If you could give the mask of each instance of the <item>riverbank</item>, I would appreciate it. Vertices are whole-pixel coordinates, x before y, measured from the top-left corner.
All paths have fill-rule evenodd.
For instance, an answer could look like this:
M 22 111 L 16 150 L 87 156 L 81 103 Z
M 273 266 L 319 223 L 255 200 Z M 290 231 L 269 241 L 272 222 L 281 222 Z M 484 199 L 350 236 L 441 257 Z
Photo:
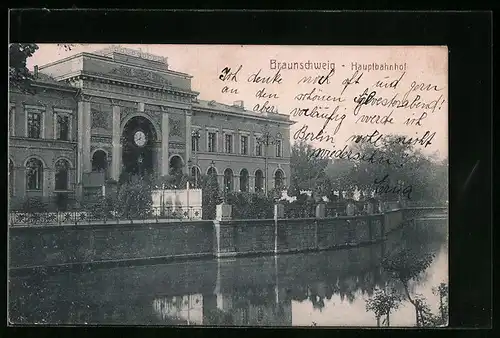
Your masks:
M 129 325 L 172 325 L 171 320 L 185 318 L 181 324 L 225 325 L 311 325 L 311 320 L 323 325 L 347 324 L 358 325 L 361 317 L 364 325 L 375 325 L 376 321 L 372 313 L 358 310 L 365 307 L 363 295 L 385 285 L 388 277 L 380 268 L 381 261 L 388 254 L 405 243 L 412 243 L 418 255 L 446 252 L 445 220 L 441 224 L 421 222 L 421 226 L 410 226 L 392 232 L 385 240 L 376 244 L 341 250 L 332 250 L 313 253 L 266 255 L 225 259 L 191 259 L 164 264 L 154 260 L 142 265 L 106 267 L 89 265 L 84 271 L 63 271 L 51 274 L 27 273 L 23 276 L 9 276 L 9 317 L 11 322 L 18 324 L 47 324 L 70 325 L 80 324 Z M 414 313 L 405 312 L 406 322 L 398 323 L 397 314 L 391 314 L 391 325 L 413 325 Z M 431 276 L 446 275 L 447 265 L 440 262 Z M 232 315 L 232 321 L 225 322 L 215 315 L 223 313 Z M 426 284 L 427 294 L 431 294 L 431 288 L 440 282 L 439 278 Z M 305 315 L 299 316 L 294 314 L 301 308 Z M 293 306 L 293 320 L 288 316 Z M 350 313 L 357 317 L 345 317 Z M 351 306 L 355 312 L 349 312 Z
M 9 229 L 9 263 L 10 273 L 22 273 L 22 270 L 37 270 L 86 269 L 92 266 L 114 266 L 183 260 L 281 254 L 320 251 L 360 246 L 384 240 L 388 233 L 404 225 L 407 219 L 405 210 L 395 210 L 382 214 L 359 216 L 327 218 L 281 219 L 275 221 L 269 219 L 257 220 L 198 221 L 137 224 L 100 224 L 71 226 L 13 227 Z

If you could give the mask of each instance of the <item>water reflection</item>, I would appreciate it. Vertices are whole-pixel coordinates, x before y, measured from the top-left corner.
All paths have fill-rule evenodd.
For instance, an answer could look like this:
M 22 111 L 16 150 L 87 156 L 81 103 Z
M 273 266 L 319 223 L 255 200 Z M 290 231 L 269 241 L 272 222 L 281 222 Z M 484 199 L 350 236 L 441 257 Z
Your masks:
M 394 290 L 395 294 L 405 296 L 405 287 L 382 267 L 384 258 L 405 248 L 419 257 L 429 255 L 434 257 L 426 270 L 408 282 L 408 290 L 412 295 L 422 294 L 435 313 L 439 313 L 439 296 L 432 293 L 432 288 L 447 280 L 448 262 L 446 224 L 434 222 L 420 223 L 392 234 L 385 243 L 347 250 L 273 257 L 263 257 L 197 261 L 148 266 L 120 267 L 109 269 L 97 269 L 76 273 L 63 273 L 9 278 L 10 320 L 15 323 L 156 325 L 303 326 L 319 325 L 340 326 L 370 326 L 383 325 L 383 319 L 389 319 L 391 326 L 415 326 L 415 310 L 404 298 L 398 307 L 390 311 L 390 317 L 376 315 L 365 307 L 368 300 L 382 290 Z

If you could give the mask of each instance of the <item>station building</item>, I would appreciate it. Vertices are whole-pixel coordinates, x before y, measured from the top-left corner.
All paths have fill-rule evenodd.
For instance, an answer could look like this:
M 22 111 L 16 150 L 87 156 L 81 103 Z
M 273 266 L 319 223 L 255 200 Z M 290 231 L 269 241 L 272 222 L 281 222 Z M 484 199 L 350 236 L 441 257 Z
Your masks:
M 12 199 L 24 199 L 31 197 L 51 198 L 57 195 L 80 196 L 85 187 L 103 184 L 108 180 L 118 181 L 122 172 L 140 174 L 151 173 L 157 176 L 164 176 L 182 172 L 197 176 L 214 172 L 222 189 L 230 191 L 261 191 L 288 185 L 290 174 L 290 127 L 293 123 L 287 115 L 255 112 L 245 109 L 243 100 L 230 105 L 197 99 L 199 94 L 191 89 L 192 76 L 170 69 L 166 58 L 119 47 L 111 47 L 92 53 L 82 53 L 41 66 L 34 66 L 34 94 L 27 94 L 11 89 L 9 94 L 9 193 Z

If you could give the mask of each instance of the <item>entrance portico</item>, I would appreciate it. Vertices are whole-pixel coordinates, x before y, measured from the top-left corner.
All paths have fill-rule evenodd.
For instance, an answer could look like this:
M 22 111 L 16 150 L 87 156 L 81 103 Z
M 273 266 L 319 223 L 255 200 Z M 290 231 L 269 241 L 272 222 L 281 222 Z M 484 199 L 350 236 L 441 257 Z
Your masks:
M 161 111 L 156 112 L 156 116 L 139 111 L 133 112 L 123 120 L 124 108 L 119 106 L 113 106 L 113 116 L 110 178 L 118 180 L 122 172 L 141 175 L 152 174 L 159 176 L 170 176 L 175 170 L 176 174 L 189 172 L 189 166 L 191 142 L 191 113 L 184 109 L 184 117 L 177 112 L 172 114 L 167 108 L 161 106 Z M 172 133 L 170 120 L 172 115 L 183 120 L 185 126 L 182 130 L 181 140 L 170 137 Z M 151 119 L 156 118 L 156 123 Z
M 157 134 L 153 124 L 147 117 L 138 115 L 129 119 L 124 125 L 121 138 L 122 150 L 123 169 L 127 173 L 142 176 L 150 174 L 153 174 L 156 162 L 157 162 L 156 155 Z

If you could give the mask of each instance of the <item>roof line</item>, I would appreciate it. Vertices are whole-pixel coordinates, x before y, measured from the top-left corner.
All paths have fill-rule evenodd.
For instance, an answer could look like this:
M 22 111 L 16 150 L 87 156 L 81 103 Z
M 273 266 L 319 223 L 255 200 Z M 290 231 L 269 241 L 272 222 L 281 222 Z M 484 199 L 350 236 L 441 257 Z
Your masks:
M 127 63 L 122 61 L 116 60 L 110 57 L 92 53 L 90 52 L 81 52 L 76 54 L 39 66 L 39 70 L 45 69 L 45 68 L 71 60 L 82 56 L 86 56 L 111 62 L 122 65 L 150 70 L 150 71 L 161 72 L 172 75 L 175 75 L 189 79 L 193 78 L 193 76 L 189 74 L 168 69 L 167 70 L 154 68 L 149 67 L 140 65 L 132 64 Z

